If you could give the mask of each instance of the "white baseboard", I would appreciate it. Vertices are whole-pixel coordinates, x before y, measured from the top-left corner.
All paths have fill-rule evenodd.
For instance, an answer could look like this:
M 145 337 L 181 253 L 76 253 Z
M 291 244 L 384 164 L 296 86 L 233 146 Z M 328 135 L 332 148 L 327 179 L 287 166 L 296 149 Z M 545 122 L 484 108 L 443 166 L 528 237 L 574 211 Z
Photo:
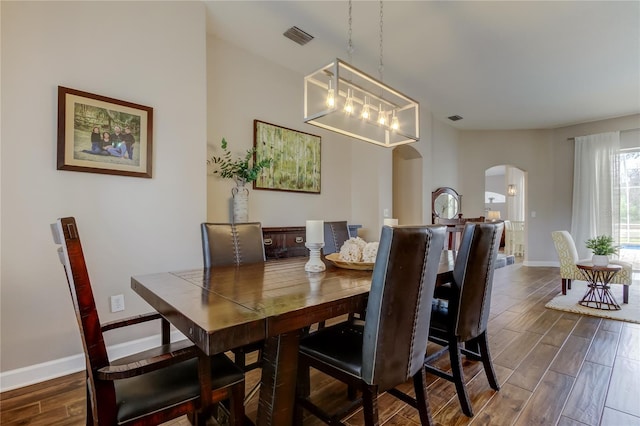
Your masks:
M 7 391 L 42 382 L 85 370 L 86 366 L 85 355 L 83 353 L 67 357 L 0 373 L 0 392 Z M 149 349 L 158 346 L 161 338 L 159 334 L 157 335 L 148 337 L 107 347 L 107 351 L 110 359 L 116 359 Z M 171 341 L 183 340 L 186 337 L 178 331 L 171 331 Z
M 560 265 L 558 261 L 524 261 L 523 264 L 524 266 L 535 267 L 560 267 Z

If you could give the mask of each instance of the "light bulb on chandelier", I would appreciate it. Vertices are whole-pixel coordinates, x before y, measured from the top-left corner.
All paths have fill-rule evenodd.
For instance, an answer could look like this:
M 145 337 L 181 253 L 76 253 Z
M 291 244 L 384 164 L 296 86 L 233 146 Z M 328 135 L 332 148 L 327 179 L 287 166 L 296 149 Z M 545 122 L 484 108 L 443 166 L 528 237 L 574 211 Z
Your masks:
M 326 101 L 326 105 L 331 108 L 333 108 L 335 104 L 335 94 L 334 90 L 332 86 L 331 80 L 329 80 L 329 84 Z
M 366 95 L 364 98 L 364 103 L 361 114 L 361 118 L 365 120 L 369 120 L 370 116 L 370 107 L 368 102 L 368 98 Z
M 398 130 L 399 126 L 399 121 L 396 115 L 396 111 L 394 109 L 393 114 L 391 121 L 390 128 L 393 130 Z
M 384 126 L 386 123 L 386 113 L 383 109 L 382 104 L 380 104 L 378 115 L 378 119 L 377 122 L 382 126 Z
M 345 99 L 344 111 L 346 115 L 352 115 L 354 111 L 353 100 L 353 94 L 352 89 L 348 89 L 347 96 L 346 101 Z

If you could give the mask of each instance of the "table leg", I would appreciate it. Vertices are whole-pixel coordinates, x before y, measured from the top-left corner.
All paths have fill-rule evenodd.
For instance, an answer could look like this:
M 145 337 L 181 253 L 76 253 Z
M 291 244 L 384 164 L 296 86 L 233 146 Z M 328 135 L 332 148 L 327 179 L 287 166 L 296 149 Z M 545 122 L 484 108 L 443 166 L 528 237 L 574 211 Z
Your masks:
M 593 270 L 589 272 L 582 270 L 583 274 L 587 279 L 589 289 L 583 297 L 578 303 L 583 306 L 604 310 L 620 310 L 621 308 L 610 291 L 609 282 L 618 271 L 607 271 Z
M 293 421 L 299 342 L 301 331 L 299 330 L 267 338 L 263 351 L 261 384 L 257 418 L 257 426 L 282 426 L 291 425 Z

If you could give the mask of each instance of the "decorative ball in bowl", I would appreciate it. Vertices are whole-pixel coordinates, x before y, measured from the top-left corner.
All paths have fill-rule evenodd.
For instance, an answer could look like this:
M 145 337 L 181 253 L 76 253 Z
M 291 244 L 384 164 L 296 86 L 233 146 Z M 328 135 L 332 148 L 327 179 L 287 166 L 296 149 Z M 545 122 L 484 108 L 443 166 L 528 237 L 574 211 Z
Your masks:
M 339 267 L 348 269 L 369 270 L 373 270 L 378 248 L 378 242 L 374 242 L 368 243 L 359 237 L 352 237 L 343 244 L 339 253 L 333 253 L 326 256 L 326 259 L 330 261 Z

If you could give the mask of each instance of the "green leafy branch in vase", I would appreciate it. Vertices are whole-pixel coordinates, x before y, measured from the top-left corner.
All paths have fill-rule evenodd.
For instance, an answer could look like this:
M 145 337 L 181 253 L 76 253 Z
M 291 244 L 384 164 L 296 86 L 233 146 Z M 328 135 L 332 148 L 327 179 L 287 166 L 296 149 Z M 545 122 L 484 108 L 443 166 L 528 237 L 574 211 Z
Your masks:
M 214 166 L 213 174 L 219 175 L 220 177 L 232 179 L 246 183 L 252 182 L 256 180 L 263 169 L 269 167 L 273 160 L 269 157 L 256 162 L 253 159 L 255 152 L 255 148 L 249 149 L 243 157 L 232 158 L 232 154 L 229 150 L 227 140 L 223 138 L 221 144 L 223 152 L 222 156 L 212 156 L 207 160 L 207 164 Z

